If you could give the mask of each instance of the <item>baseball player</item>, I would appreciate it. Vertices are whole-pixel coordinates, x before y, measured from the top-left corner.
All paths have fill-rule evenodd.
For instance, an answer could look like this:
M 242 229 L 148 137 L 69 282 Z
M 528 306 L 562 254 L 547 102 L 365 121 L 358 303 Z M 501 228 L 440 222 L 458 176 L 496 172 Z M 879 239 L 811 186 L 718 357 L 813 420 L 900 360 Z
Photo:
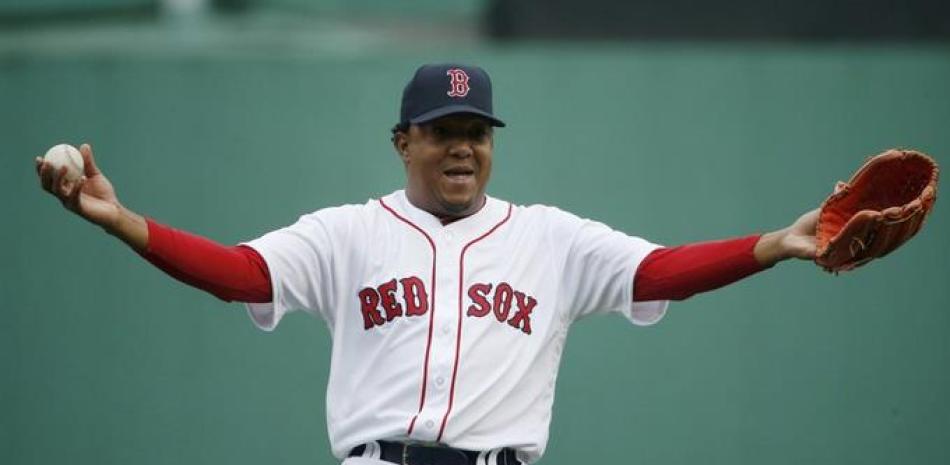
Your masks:
M 485 194 L 491 172 L 494 129 L 505 125 L 493 112 L 489 74 L 475 65 L 437 64 L 420 66 L 405 88 L 392 143 L 406 170 L 406 188 L 362 204 L 320 209 L 259 238 L 230 247 L 161 224 L 125 208 L 95 161 L 90 145 L 81 146 L 85 176 L 72 185 L 39 158 L 35 162 L 42 187 L 60 199 L 65 207 L 129 244 L 137 253 L 175 278 L 227 300 L 245 302 L 252 321 L 263 330 L 272 331 L 288 311 L 303 310 L 324 319 L 332 336 L 331 366 L 327 390 L 327 423 L 333 454 L 347 465 L 399 463 L 418 465 L 502 465 L 536 462 L 545 451 L 560 356 L 569 326 L 579 318 L 596 313 L 619 313 L 638 326 L 658 322 L 669 302 L 726 285 L 791 257 L 813 258 L 816 210 L 805 214 L 787 228 L 766 234 L 666 248 L 549 206 L 514 204 Z

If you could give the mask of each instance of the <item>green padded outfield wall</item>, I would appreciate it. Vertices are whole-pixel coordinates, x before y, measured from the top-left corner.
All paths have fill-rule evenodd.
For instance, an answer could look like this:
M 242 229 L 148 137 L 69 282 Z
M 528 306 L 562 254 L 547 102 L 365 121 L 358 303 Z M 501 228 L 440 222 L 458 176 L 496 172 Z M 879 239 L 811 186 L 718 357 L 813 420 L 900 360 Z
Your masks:
M 326 438 L 324 389 L 328 368 L 328 336 L 324 323 L 301 313 L 292 314 L 271 334 L 254 329 L 240 304 L 223 302 L 166 277 L 114 239 L 66 212 L 37 186 L 31 158 L 55 143 L 90 141 L 125 205 L 166 223 L 228 243 L 253 238 L 317 208 L 378 197 L 403 185 L 402 167 L 387 142 L 402 87 L 418 63 L 459 59 L 485 66 L 495 79 L 496 111 L 510 126 L 498 131 L 490 194 L 522 203 L 549 203 L 667 245 L 778 229 L 821 202 L 838 179 L 847 178 L 865 157 L 892 146 L 918 147 L 950 167 L 950 54 L 945 46 L 664 45 L 554 44 L 409 51 L 399 46 L 363 49 L 357 53 L 267 53 L 235 49 L 156 53 L 133 51 L 6 51 L 0 55 L 0 245 L 0 301 L 0 464 L 334 464 Z M 635 328 L 619 317 L 594 317 L 574 326 L 563 360 L 545 465 L 597 463 L 800 465 L 950 463 L 950 204 L 943 198 L 921 234 L 893 256 L 852 273 L 831 277 L 807 262 L 786 263 L 728 288 L 672 305 L 665 320 L 650 328 Z

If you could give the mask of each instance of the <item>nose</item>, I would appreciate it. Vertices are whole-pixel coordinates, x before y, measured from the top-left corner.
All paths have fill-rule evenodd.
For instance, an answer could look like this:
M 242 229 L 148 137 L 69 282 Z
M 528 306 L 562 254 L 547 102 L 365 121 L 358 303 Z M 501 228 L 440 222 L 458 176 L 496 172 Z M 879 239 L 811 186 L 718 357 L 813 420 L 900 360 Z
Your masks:
M 473 149 L 469 143 L 465 140 L 457 140 L 452 143 L 449 147 L 448 152 L 450 156 L 458 158 L 467 158 L 473 156 Z

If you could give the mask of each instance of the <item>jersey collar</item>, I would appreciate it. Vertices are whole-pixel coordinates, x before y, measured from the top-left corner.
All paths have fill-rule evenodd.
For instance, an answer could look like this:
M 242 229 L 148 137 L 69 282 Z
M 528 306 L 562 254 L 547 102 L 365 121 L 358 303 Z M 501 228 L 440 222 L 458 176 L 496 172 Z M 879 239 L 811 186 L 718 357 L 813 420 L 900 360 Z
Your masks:
M 404 190 L 399 190 L 382 198 L 388 205 L 427 232 L 434 235 L 447 232 L 451 232 L 461 239 L 472 239 L 479 236 L 505 218 L 508 213 L 509 203 L 492 197 L 486 194 L 485 203 L 480 210 L 473 214 L 444 225 L 438 217 L 411 204 L 408 199 Z

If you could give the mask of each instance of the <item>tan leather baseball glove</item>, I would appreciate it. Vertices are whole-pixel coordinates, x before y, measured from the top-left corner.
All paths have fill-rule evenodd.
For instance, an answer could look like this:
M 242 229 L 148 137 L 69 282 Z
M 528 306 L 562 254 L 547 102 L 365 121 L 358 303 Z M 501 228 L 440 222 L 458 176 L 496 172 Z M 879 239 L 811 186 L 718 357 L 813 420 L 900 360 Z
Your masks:
M 816 231 L 817 249 L 815 263 L 829 272 L 848 271 L 891 252 L 915 235 L 932 209 L 936 198 L 939 170 L 935 161 L 925 154 L 911 150 L 892 149 L 871 158 L 856 172 L 848 183 L 838 182 L 834 192 L 822 204 Z

